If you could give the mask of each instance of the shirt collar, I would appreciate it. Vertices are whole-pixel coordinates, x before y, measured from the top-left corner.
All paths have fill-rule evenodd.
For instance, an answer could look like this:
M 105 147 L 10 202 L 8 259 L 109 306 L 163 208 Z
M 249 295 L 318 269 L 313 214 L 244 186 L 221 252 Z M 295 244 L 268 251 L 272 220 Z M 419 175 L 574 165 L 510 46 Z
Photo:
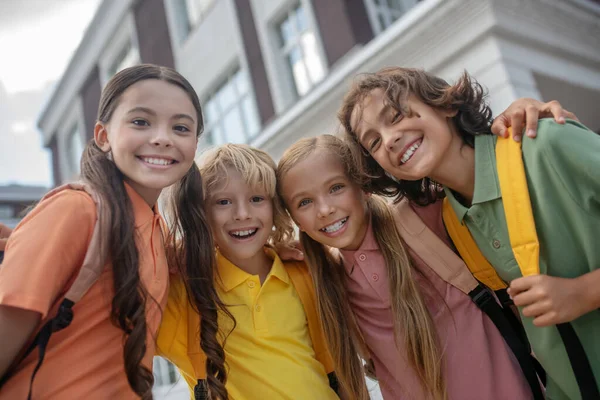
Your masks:
M 227 293 L 254 276 L 244 271 L 229 260 L 217 250 L 216 252 L 219 275 L 223 288 Z M 265 247 L 266 254 L 273 259 L 273 264 L 265 282 L 272 276 L 289 285 L 289 276 L 281 260 L 274 250 L 268 247 Z
M 474 191 L 472 205 L 479 204 L 501 198 L 501 194 L 496 166 L 496 157 L 495 148 L 497 137 L 492 135 L 485 134 L 475 135 L 475 176 Z M 469 208 L 466 207 L 459 202 L 450 189 L 444 188 L 446 195 L 458 218 L 462 222 Z
M 344 264 L 347 268 L 351 268 L 354 263 L 354 255 L 360 252 L 371 251 L 378 251 L 379 248 L 372 229 L 372 220 L 369 214 L 369 223 L 368 228 L 362 243 L 357 250 L 346 250 L 340 249 L 340 253 Z
M 125 189 L 131 201 L 134 214 L 136 228 L 142 226 L 152 220 L 158 212 L 157 206 L 150 207 L 142 197 L 126 182 L 124 182 Z

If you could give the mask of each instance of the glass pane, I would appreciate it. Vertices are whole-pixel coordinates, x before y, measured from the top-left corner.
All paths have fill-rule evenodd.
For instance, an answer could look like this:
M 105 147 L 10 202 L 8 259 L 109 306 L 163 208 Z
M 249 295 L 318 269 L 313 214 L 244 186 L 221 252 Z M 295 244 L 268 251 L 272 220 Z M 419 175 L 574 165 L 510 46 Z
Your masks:
M 292 66 L 299 62 L 302 58 L 302 52 L 300 48 L 301 47 L 295 46 L 297 47 L 292 48 L 288 56 L 289 61 L 291 66 Z
M 223 131 L 220 125 L 215 125 L 208 134 L 207 136 L 211 138 L 208 141 L 210 145 L 212 145 L 217 146 L 225 143 L 225 139 L 223 133 Z
M 386 1 L 388 9 L 394 10 L 403 11 L 403 6 L 401 1 L 399 0 L 388 0 Z
M 237 70 L 239 71 L 234 75 L 233 79 L 235 82 L 237 88 L 237 92 L 238 96 L 242 96 L 246 93 L 247 93 L 249 88 L 247 76 L 245 72 L 241 70 Z
M 84 148 L 84 142 L 76 125 L 71 131 L 69 139 L 70 143 L 69 145 L 70 149 L 71 166 L 74 172 L 79 173 L 80 171 L 80 161 Z
M 188 36 L 191 29 L 187 4 L 186 0 L 175 0 L 176 2 L 175 6 L 176 18 L 177 22 L 175 28 L 177 32 L 177 36 L 179 43 L 183 43 Z
M 309 76 L 312 83 L 313 84 L 320 81 L 324 77 L 325 73 L 324 68 L 319 55 L 318 52 L 316 39 L 314 33 L 310 32 L 307 32 L 302 35 L 302 42 L 304 53 L 304 59 Z
M 259 118 L 254 99 L 249 95 L 242 101 L 242 109 L 244 117 L 247 132 L 250 138 L 254 136 L 259 132 L 260 127 L 260 123 Z
M 299 48 L 294 48 L 288 57 L 291 68 L 292 74 L 294 78 L 296 88 L 298 95 L 302 96 L 310 90 L 311 83 L 308 75 L 303 61 L 301 52 Z
M 225 85 L 220 88 L 216 95 L 216 96 L 221 112 L 224 113 L 236 102 L 236 96 L 233 84 L 230 80 Z
M 378 11 L 377 16 L 381 29 L 382 30 L 386 29 L 388 26 L 387 20 L 383 14 L 384 13 L 379 12 Z
M 206 125 L 208 125 L 213 123 L 217 121 L 219 117 L 219 112 L 218 105 L 217 105 L 215 97 L 214 96 L 209 99 L 204 108 L 205 124 Z
M 296 10 L 295 15 L 298 32 L 302 32 L 308 29 L 308 22 L 306 13 L 303 6 L 301 4 Z
M 168 365 L 169 379 L 169 383 L 172 384 L 176 382 L 177 378 L 177 374 L 174 366 L 169 362 Z
M 240 109 L 236 107 L 230 110 L 223 120 L 223 124 L 225 136 L 225 141 L 229 143 L 246 143 L 246 138 L 242 121 L 242 116 L 240 112 Z
M 290 18 L 286 18 L 286 20 L 284 20 L 280 26 L 280 32 L 281 46 L 283 47 L 288 43 L 290 42 L 293 36 L 293 29 Z

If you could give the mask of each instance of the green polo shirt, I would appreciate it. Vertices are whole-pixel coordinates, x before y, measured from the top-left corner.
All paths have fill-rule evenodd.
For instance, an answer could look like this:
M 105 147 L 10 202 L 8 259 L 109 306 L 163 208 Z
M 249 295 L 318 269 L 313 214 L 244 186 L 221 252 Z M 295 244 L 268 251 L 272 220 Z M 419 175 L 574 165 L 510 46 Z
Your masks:
M 575 121 L 568 120 L 565 125 L 560 125 L 549 119 L 539 120 L 537 139 L 533 140 L 524 135 L 522 150 L 527 180 L 540 248 L 540 272 L 553 276 L 572 278 L 585 274 L 600 267 L 600 136 Z M 511 249 L 497 173 L 495 152 L 496 136 L 482 135 L 475 138 L 475 186 L 472 206 L 468 209 L 458 202 L 450 190 L 446 188 L 446 194 L 460 221 L 468 227 L 480 250 L 497 271 L 501 278 L 508 282 L 522 276 Z M 580 393 L 565 349 L 556 327 L 534 327 L 533 319 L 521 316 L 534 352 L 548 374 L 547 399 L 581 399 Z M 596 310 L 574 320 L 572 324 L 586 351 L 597 381 L 600 382 L 600 311 Z

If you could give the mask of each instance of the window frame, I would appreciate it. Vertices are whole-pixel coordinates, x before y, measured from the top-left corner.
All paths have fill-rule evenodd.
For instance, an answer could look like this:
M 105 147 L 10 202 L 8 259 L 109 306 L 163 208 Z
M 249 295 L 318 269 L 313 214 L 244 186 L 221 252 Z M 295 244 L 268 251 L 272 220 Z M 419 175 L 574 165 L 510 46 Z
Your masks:
M 287 1 L 281 6 L 279 10 L 270 17 L 270 21 L 268 29 L 272 52 L 275 56 L 274 58 L 278 81 L 282 84 L 277 89 L 282 97 L 282 104 L 284 109 L 292 105 L 300 99 L 308 94 L 321 82 L 326 79 L 329 72 L 329 67 L 324 49 L 320 31 L 314 14 L 314 10 L 309 0 L 297 0 L 293 1 Z M 322 76 L 313 82 L 312 78 L 310 85 L 307 91 L 300 96 L 293 73 L 292 66 L 288 60 L 288 52 L 283 49 L 287 46 L 282 46 L 281 33 L 280 27 L 298 7 L 302 7 L 306 18 L 307 27 L 303 32 L 310 32 L 314 36 L 315 42 L 316 55 L 319 61 L 322 72 Z M 306 64 L 301 40 L 302 34 L 296 36 L 295 43 L 301 48 L 306 72 L 309 73 Z
M 227 135 L 224 128 L 225 117 L 234 109 L 238 109 L 241 116 L 242 122 L 244 141 L 235 143 L 250 143 L 253 139 L 259 135 L 262 129 L 262 123 L 255 94 L 248 70 L 244 68 L 238 63 L 227 69 L 225 74 L 221 75 L 211 90 L 206 92 L 202 102 L 203 106 L 204 132 L 199 143 L 199 147 L 207 145 L 214 146 L 226 143 L 233 143 L 227 140 Z M 227 85 L 233 85 L 234 95 L 235 101 L 228 105 L 226 109 L 222 109 L 216 97 Z M 250 131 L 251 127 L 245 114 L 243 102 L 250 98 L 252 110 L 255 113 L 256 129 L 255 133 Z M 212 122 L 207 115 L 212 100 L 218 108 L 218 118 Z M 242 78 L 246 79 L 245 85 L 247 90 L 243 93 L 238 93 L 239 88 L 237 84 L 234 80 L 237 74 L 242 74 Z M 214 139 L 215 129 L 218 125 L 222 136 L 219 141 Z
M 396 21 L 412 9 L 421 0 L 396 0 L 401 3 L 403 10 L 392 9 L 387 6 L 382 6 L 374 3 L 378 0 L 364 0 L 364 3 L 367 10 L 367 14 L 375 36 L 379 35 L 391 26 Z M 379 16 L 380 14 L 384 16 L 385 20 L 386 26 L 382 26 Z M 392 14 L 396 14 L 396 17 L 392 19 Z
M 171 34 L 171 43 L 177 48 L 183 47 L 193 33 L 203 22 L 216 6 L 218 0 L 207 0 L 211 3 L 204 7 L 197 4 L 203 0 L 165 0 L 167 4 L 166 11 L 169 22 L 170 29 L 173 28 Z M 198 10 L 198 16 L 194 19 L 190 12 L 190 3 L 195 3 Z M 181 24 L 185 24 L 185 28 L 178 28 Z
M 129 63 L 124 68 L 142 63 L 139 48 L 139 44 L 136 31 L 134 17 L 130 11 L 123 19 L 119 27 L 115 33 L 112 39 L 105 48 L 100 56 L 98 64 L 102 86 L 106 84 L 114 74 L 112 72 L 113 66 L 122 61 L 133 53 L 134 55 L 134 61 Z M 124 53 L 125 47 L 130 47 L 130 50 Z M 124 54 L 123 60 L 119 61 L 117 59 Z M 115 73 L 120 71 L 119 68 Z

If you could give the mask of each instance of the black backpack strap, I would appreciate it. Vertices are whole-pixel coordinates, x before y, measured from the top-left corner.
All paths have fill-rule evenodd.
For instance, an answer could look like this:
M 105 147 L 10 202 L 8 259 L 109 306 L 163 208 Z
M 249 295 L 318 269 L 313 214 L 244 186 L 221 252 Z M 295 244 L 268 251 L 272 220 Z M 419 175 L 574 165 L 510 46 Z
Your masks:
M 522 341 L 527 348 L 528 351 L 531 355 L 531 346 L 527 336 L 523 325 L 513 311 L 511 307 L 513 307 L 514 303 L 508 294 L 506 289 L 495 290 L 495 293 L 502 306 L 502 308 L 506 318 L 513 328 L 516 333 L 520 336 Z M 547 383 L 546 372 L 538 360 L 533 356 L 531 356 L 532 362 L 538 376 L 544 387 L 545 387 Z
M 204 379 L 199 379 L 197 382 L 196 386 L 194 388 L 194 400 L 207 400 L 209 399 L 208 392 L 208 388 L 207 381 Z
M 542 400 L 545 398 L 541 388 L 540 384 L 529 346 L 525 344 L 519 334 L 514 330 L 512 325 L 507 318 L 503 308 L 496 301 L 490 290 L 480 283 L 476 288 L 471 291 L 469 295 L 473 301 L 492 321 L 499 331 L 516 358 L 527 381 L 532 391 L 534 400 Z
M 595 400 L 600 399 L 600 394 L 596 380 L 588 358 L 582 345 L 573 327 L 569 322 L 556 325 L 565 347 L 581 394 L 582 400 Z
M 4 375 L 0 381 L 0 389 L 14 374 L 18 366 L 35 348 L 39 349 L 38 361 L 34 369 L 30 380 L 29 391 L 27 399 L 31 400 L 32 396 L 32 390 L 34 379 L 42 364 L 45 357 L 46 349 L 52 333 L 59 331 L 69 326 L 73 318 L 73 313 L 72 308 L 74 304 L 70 299 L 64 299 L 60 305 L 56 316 L 45 323 L 35 337 L 33 341 L 21 358 L 18 363 L 13 364 L 13 367 Z
M 334 392 L 335 392 L 339 397 L 340 393 L 339 381 L 335 373 L 336 372 L 329 372 L 328 375 L 329 385 Z

